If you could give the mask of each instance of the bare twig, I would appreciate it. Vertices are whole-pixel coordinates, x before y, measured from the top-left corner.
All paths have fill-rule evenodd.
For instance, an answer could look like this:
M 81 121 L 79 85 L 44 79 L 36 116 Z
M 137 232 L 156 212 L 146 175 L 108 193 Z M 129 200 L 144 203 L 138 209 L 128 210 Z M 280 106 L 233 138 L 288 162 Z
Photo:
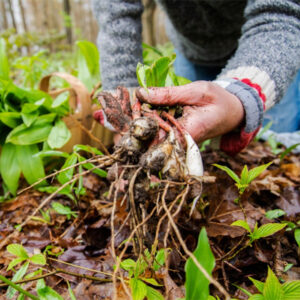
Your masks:
M 182 238 L 178 228 L 174 221 L 170 212 L 168 208 L 167 207 L 164 197 L 162 197 L 162 203 L 165 210 L 167 214 L 171 224 L 180 243 L 184 251 L 193 261 L 197 267 L 203 274 L 208 281 L 212 284 L 224 295 L 226 300 L 230 300 L 230 296 L 228 293 L 220 283 L 213 278 L 199 262 L 192 252 L 188 249 L 185 243 Z M 167 183 L 166 187 L 167 189 L 169 185 Z
M 134 228 L 136 228 L 139 221 L 135 204 L 134 195 L 134 186 L 136 178 L 138 174 L 142 169 L 142 167 L 141 167 L 136 170 L 131 179 L 129 185 L 129 195 L 130 207 L 132 211 L 133 218 L 132 219 Z M 142 237 L 142 233 L 140 229 L 139 227 L 136 232 L 139 245 L 138 244 L 139 250 L 138 252 L 140 253 L 142 252 L 143 244 L 141 239 Z
M 111 162 L 112 159 L 118 160 L 116 155 L 108 157 L 106 156 L 93 157 L 89 159 L 77 163 L 65 168 L 61 169 L 50 174 L 38 180 L 38 181 L 27 187 L 18 192 L 18 195 L 31 188 L 39 184 L 45 180 L 52 177 L 56 176 L 56 175 L 65 171 L 81 165 L 88 163 L 99 162 L 97 163 L 108 160 L 107 161 Z
M 125 253 L 133 237 L 138 229 L 143 226 L 143 224 L 147 222 L 152 216 L 154 213 L 156 208 L 154 207 L 148 216 L 140 223 L 134 228 L 133 229 L 130 235 L 127 239 L 123 249 L 116 262 L 116 263 L 113 275 L 114 277 L 119 272 L 120 264 Z M 117 298 L 113 298 L 115 299 L 117 300 Z
M 77 180 L 79 177 L 89 173 L 90 172 L 95 169 L 104 166 L 104 164 L 101 164 L 91 169 L 80 173 L 75 175 L 73 178 L 61 186 L 53 193 L 44 199 L 40 205 L 35 209 L 33 213 L 24 220 L 19 226 L 21 228 L 25 226 L 32 218 L 34 216 L 52 199 L 62 190 L 67 186 Z M 15 233 L 16 232 L 13 232 L 6 237 L 6 238 L 1 241 L 0 246 L 0 250 L 7 242 Z
M 106 155 L 110 156 L 110 154 L 106 147 L 105 146 L 102 142 L 101 140 L 96 137 L 84 126 L 73 116 L 71 114 L 69 115 L 76 124 L 78 126 L 79 126 L 81 130 L 88 134 L 89 137 L 93 140 L 98 143 L 101 149 Z

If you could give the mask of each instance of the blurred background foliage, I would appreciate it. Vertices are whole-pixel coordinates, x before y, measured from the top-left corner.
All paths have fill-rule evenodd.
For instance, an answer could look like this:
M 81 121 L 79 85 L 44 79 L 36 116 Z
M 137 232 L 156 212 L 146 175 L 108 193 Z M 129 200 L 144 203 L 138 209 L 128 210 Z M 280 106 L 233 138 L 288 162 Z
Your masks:
M 27 88 L 37 88 L 39 80 L 44 76 L 53 72 L 66 72 L 78 77 L 83 81 L 90 91 L 100 78 L 99 69 L 99 55 L 95 47 L 98 31 L 98 25 L 93 15 L 91 0 L 0 0 L 0 38 L 5 39 L 7 57 L 9 62 L 10 77 L 17 85 Z M 144 12 L 142 17 L 143 27 L 143 42 L 151 46 L 158 46 L 161 52 L 168 55 L 172 49 L 170 43 L 163 47 L 158 45 L 167 43 L 164 27 L 164 16 L 162 11 L 158 8 L 153 0 L 143 0 Z M 65 87 L 66 83 L 56 77 L 51 83 L 56 87 Z M 155 59 L 155 55 L 144 53 L 145 63 L 149 63 Z M 87 79 L 87 75 L 92 75 L 92 80 Z M 84 38 L 85 42 L 80 42 Z

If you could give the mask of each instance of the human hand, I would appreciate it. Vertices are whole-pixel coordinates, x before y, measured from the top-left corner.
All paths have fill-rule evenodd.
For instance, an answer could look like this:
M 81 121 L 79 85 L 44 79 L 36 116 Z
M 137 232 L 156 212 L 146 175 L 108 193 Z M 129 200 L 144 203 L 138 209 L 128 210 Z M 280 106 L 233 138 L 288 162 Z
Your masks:
M 244 109 L 242 103 L 237 97 L 218 85 L 212 82 L 202 81 L 197 81 L 186 85 L 174 87 L 152 88 L 148 88 L 148 91 L 142 88 L 138 89 L 136 95 L 139 100 L 153 105 L 166 106 L 170 106 L 179 105 L 183 106 L 183 113 L 182 117 L 178 119 L 179 122 L 197 143 L 229 132 L 238 127 L 242 122 L 244 118 Z

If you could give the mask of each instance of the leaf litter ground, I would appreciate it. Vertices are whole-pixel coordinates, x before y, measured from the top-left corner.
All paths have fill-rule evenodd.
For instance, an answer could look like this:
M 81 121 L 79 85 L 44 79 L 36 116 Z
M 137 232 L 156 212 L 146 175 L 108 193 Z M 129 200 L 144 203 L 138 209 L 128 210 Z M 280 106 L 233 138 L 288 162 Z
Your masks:
M 246 217 L 248 224 L 253 228 L 256 222 L 260 225 L 273 222 L 265 217 L 267 210 L 282 209 L 287 213 L 277 220 L 298 223 L 300 214 L 300 164 L 299 155 L 289 154 L 282 161 L 273 154 L 265 143 L 255 142 L 234 158 L 229 157 L 220 152 L 208 149 L 202 153 L 207 178 L 216 178 L 203 183 L 201 197 L 197 204 L 197 209 L 189 216 L 192 203 L 185 201 L 185 195 L 189 192 L 184 184 L 178 185 L 165 182 L 150 182 L 153 186 L 147 189 L 137 180 L 131 188 L 135 198 L 141 199 L 136 205 L 136 217 L 124 196 L 129 188 L 125 178 L 121 177 L 112 183 L 93 174 L 84 175 L 83 184 L 87 191 L 76 204 L 64 196 L 56 195 L 52 200 L 68 206 L 77 213 L 77 217 L 68 219 L 66 215 L 60 215 L 51 209 L 50 221 L 44 222 L 37 218 L 31 218 L 19 233 L 15 226 L 25 221 L 48 195 L 31 189 L 21 194 L 14 200 L 1 204 L 0 217 L 0 234 L 1 238 L 0 261 L 0 273 L 8 278 L 12 278 L 14 272 L 5 270 L 14 257 L 6 251 L 6 245 L 13 243 L 22 244 L 30 254 L 49 249 L 47 257 L 47 265 L 43 267 L 43 274 L 49 274 L 45 279 L 48 286 L 54 288 L 64 299 L 68 299 L 67 280 L 69 281 L 77 299 L 112 299 L 114 290 L 117 291 L 117 299 L 128 299 L 126 288 L 117 275 L 113 276 L 116 256 L 135 259 L 146 249 L 153 250 L 153 245 L 158 249 L 163 247 L 170 249 L 166 265 L 154 274 L 149 268 L 145 276 L 155 278 L 161 285 L 160 292 L 168 299 L 176 299 L 184 296 L 183 289 L 185 279 L 184 266 L 187 258 L 169 222 L 161 203 L 157 203 L 158 195 L 164 199 L 189 251 L 195 250 L 200 229 L 205 226 L 216 261 L 213 277 L 222 284 L 232 297 L 240 299 L 248 299 L 246 295 L 236 288 L 234 284 L 255 293 L 255 289 L 248 276 L 264 281 L 267 274 L 267 265 L 271 266 L 278 277 L 284 280 L 300 280 L 300 260 L 299 249 L 293 235 L 293 230 L 280 232 L 267 238 L 257 240 L 252 247 L 245 247 L 248 235 L 242 228 L 230 225 L 237 220 L 242 220 Z M 234 201 L 239 195 L 232 179 L 224 172 L 211 165 L 215 163 L 226 165 L 239 174 L 245 164 L 250 168 L 270 162 L 275 162 L 252 183 L 243 195 L 238 206 Z M 23 288 L 34 293 L 36 281 L 29 281 L 24 284 Z M 0 285 L 0 299 L 6 299 L 6 286 Z M 222 297 L 219 291 L 211 285 L 211 293 Z M 39 269 L 38 265 L 30 264 L 30 272 Z M 52 207 L 50 202 L 43 207 L 44 212 Z M 137 169 L 132 166 L 127 167 L 132 169 L 138 179 Z M 283 272 L 287 264 L 293 265 L 288 271 Z M 118 276 L 126 278 L 127 274 L 121 271 Z M 139 223 L 138 230 L 133 231 Z

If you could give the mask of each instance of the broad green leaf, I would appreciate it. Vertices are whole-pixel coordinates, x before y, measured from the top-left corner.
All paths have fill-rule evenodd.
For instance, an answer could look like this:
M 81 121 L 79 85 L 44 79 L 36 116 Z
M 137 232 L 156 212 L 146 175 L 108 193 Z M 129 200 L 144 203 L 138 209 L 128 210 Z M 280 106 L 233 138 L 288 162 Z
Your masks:
M 39 151 L 38 146 L 36 145 L 28 145 L 26 146 L 17 146 L 16 157 L 17 160 L 23 174 L 26 180 L 29 184 L 32 184 L 36 182 L 42 178 L 45 177 L 45 174 L 43 165 L 42 161 L 39 157 L 35 156 Z M 44 184 L 46 182 L 44 182 L 40 184 Z
M 142 87 L 147 89 L 147 87 L 152 86 L 153 86 L 152 82 L 151 71 L 149 66 L 146 66 L 140 63 L 138 63 L 136 70 L 137 77 L 139 85 Z
M 147 294 L 147 286 L 145 283 L 140 280 L 135 278 L 131 278 L 129 282 L 129 283 L 131 290 L 133 300 L 144 300 L 144 299 Z
M 69 193 L 73 192 L 72 191 L 72 189 L 71 185 L 67 185 L 67 186 L 58 192 L 58 194 L 63 195 L 65 195 L 69 197 L 70 199 L 75 200 L 73 195 Z M 46 187 L 42 187 L 38 188 L 39 191 L 44 192 L 51 194 L 57 191 L 59 187 L 55 186 L 44 186 Z
M 69 154 L 65 152 L 58 151 L 52 150 L 48 150 L 44 151 L 41 151 L 34 156 L 37 156 L 41 158 L 48 157 L 52 157 L 54 156 L 58 157 L 62 157 L 66 158 L 69 157 Z
M 83 151 L 96 155 L 103 155 L 103 153 L 101 151 L 94 147 L 88 146 L 90 145 L 84 145 L 78 144 L 73 146 L 73 151 L 76 152 Z
M 21 267 L 14 275 L 12 279 L 12 282 L 18 281 L 22 279 L 26 273 L 29 265 L 29 262 L 25 262 Z M 18 291 L 16 290 L 10 286 L 9 287 L 7 290 L 6 295 L 7 299 L 12 299 L 15 294 Z
M 3 95 L 4 100 L 6 104 L 6 105 L 10 106 L 15 109 L 19 105 L 21 105 L 28 102 L 33 103 L 44 98 L 46 99 L 50 99 L 51 102 L 51 97 L 46 93 L 39 90 L 29 90 L 29 91 L 18 87 L 11 81 L 7 81 L 6 83 L 0 78 L 1 82 L 5 84 L 5 92 Z
M 52 149 L 59 148 L 60 148 L 66 144 L 69 140 L 71 137 L 71 133 L 64 122 L 62 120 L 58 119 L 55 123 L 54 127 L 52 127 L 51 131 L 48 137 L 47 141 L 49 145 Z
M 21 262 L 27 259 L 25 258 L 23 258 L 19 257 L 15 259 L 10 262 L 7 268 L 7 271 L 11 270 L 12 268 Z
M 18 298 L 16 299 L 19 300 L 25 300 L 25 295 L 23 294 L 19 294 Z
M 183 85 L 191 83 L 192 81 L 186 78 L 179 76 L 175 76 L 177 77 L 178 85 Z
M 26 145 L 35 144 L 47 140 L 49 134 L 52 128 L 52 124 L 51 124 L 54 120 L 57 114 L 47 114 L 37 118 L 35 122 L 31 126 L 27 127 L 25 124 L 21 124 L 10 132 L 6 139 L 6 142 L 10 142 L 16 144 L 22 145 Z
M 162 57 L 157 60 L 154 63 L 151 67 L 152 71 L 152 78 L 154 86 L 159 87 L 164 87 L 165 85 L 166 78 L 168 74 L 169 69 L 175 58 L 172 60 L 168 57 Z
M 54 99 L 52 104 L 51 107 L 52 108 L 57 108 L 64 105 L 68 103 L 69 99 L 69 92 L 67 91 L 65 92 L 64 92 L 60 94 Z
M 265 300 L 264 296 L 261 294 L 255 294 L 251 296 L 247 299 L 250 300 Z
M 286 212 L 280 209 L 275 209 L 273 210 L 267 211 L 265 215 L 268 219 L 273 219 L 278 218 L 286 214 Z
M 168 250 L 163 248 L 161 249 L 157 252 L 157 253 L 155 257 L 155 259 L 153 263 L 153 267 L 154 271 L 158 271 L 164 264 L 166 260 L 166 256 L 168 255 Z
M 283 289 L 279 281 L 273 272 L 269 267 L 268 270 L 268 275 L 266 281 L 264 285 L 263 295 L 265 300 L 283 300 L 284 298 L 284 294 Z
M 22 117 L 23 121 L 28 128 L 37 118 L 39 114 L 38 107 L 39 109 L 39 105 L 37 105 L 33 103 L 25 103 L 22 107 Z
M 168 72 L 165 82 L 165 85 L 166 87 L 171 86 L 178 86 L 179 84 L 177 78 L 177 77 L 174 72 L 174 71 L 170 69 Z
M 247 165 L 244 165 L 244 166 L 241 173 L 240 178 L 241 178 L 240 180 L 240 184 L 243 185 L 250 183 L 248 181 L 248 173 L 249 175 Z
M 37 293 L 39 297 L 40 300 L 64 300 L 57 292 L 48 286 L 45 286 L 45 287 L 38 289 L 37 288 Z
M 41 254 L 36 254 L 30 257 L 30 261 L 35 264 L 41 265 L 45 265 L 46 263 L 46 259 L 44 255 L 40 253 Z
M 93 164 L 91 163 L 87 163 L 82 165 L 85 169 L 90 170 L 92 170 L 92 174 L 93 173 L 99 176 L 99 177 L 106 178 L 107 176 L 107 172 L 99 168 L 94 168 L 97 167 Z
M 264 287 L 265 284 L 262 282 L 258 280 L 252 279 L 254 278 L 249 277 L 249 278 L 255 286 L 259 292 L 263 293 Z
M 90 170 L 92 170 L 92 174 L 93 173 L 103 178 L 106 178 L 107 176 L 107 172 L 99 168 L 95 168 L 97 167 L 93 164 L 91 163 L 86 163 L 82 165 L 85 169 Z M 87 159 L 83 158 L 85 157 L 79 156 L 79 161 L 81 162 Z
M 146 295 L 148 300 L 163 300 L 165 299 L 161 293 L 155 289 L 149 286 L 146 286 L 147 291 Z
M 26 114 L 24 113 L 21 114 L 22 118 L 23 121 L 26 126 L 28 127 L 35 121 L 36 121 L 37 118 L 39 114 L 38 110 L 37 112 L 29 113 Z
M 0 157 L 0 170 L 2 178 L 9 190 L 14 196 L 18 187 L 18 182 L 20 177 L 21 171 L 21 169 L 16 158 L 17 152 L 17 148 L 18 146 L 8 143 L 2 147 L 2 151 Z
M 90 92 L 94 85 L 100 80 L 99 63 L 99 53 L 97 47 L 92 43 L 88 41 L 77 41 L 76 44 L 78 47 L 77 59 L 78 71 L 78 77 L 85 85 Z
M 54 100 L 51 106 L 51 110 L 56 113 L 60 116 L 64 116 L 68 114 L 70 112 L 69 99 L 70 98 L 69 93 L 67 90 L 66 92 L 59 94 Z
M 150 251 L 146 248 L 144 251 L 145 259 L 146 261 L 150 261 L 151 259 L 151 255 Z
M 300 228 L 296 228 L 298 229 L 295 229 L 294 236 L 299 248 L 300 248 Z
M 28 254 L 24 247 L 22 245 L 18 244 L 9 244 L 6 249 L 8 252 L 20 258 L 24 258 L 25 259 L 29 258 Z
M 73 216 L 73 217 L 77 217 L 76 213 L 73 211 L 72 211 L 70 207 L 62 205 L 61 203 L 57 202 L 52 202 L 52 208 L 58 213 L 62 215 Z
M 209 293 L 209 282 L 203 274 L 198 268 L 190 257 L 187 261 L 185 266 L 186 278 L 185 286 L 186 290 L 186 300 L 195 300 L 193 299 L 202 300 L 207 300 Z M 197 247 L 193 253 L 199 262 L 211 276 L 212 272 L 215 265 L 215 260 L 212 251 L 211 251 L 205 228 L 203 227 L 199 235 Z
M 0 121 L 7 126 L 11 128 L 14 128 L 20 125 L 22 121 L 21 118 L 21 114 L 18 112 L 1 112 L 0 115 Z
M 140 277 L 140 279 L 147 283 L 148 283 L 155 286 L 163 286 L 157 282 L 154 278 L 148 278 Z
M 249 232 L 250 233 L 252 232 L 250 228 L 248 223 L 246 221 L 240 220 L 238 220 L 234 222 L 230 225 L 233 226 L 238 226 L 243 228 Z
M 282 287 L 284 294 L 284 300 L 299 300 L 300 298 L 300 280 L 296 280 L 296 281 L 287 282 L 282 285 Z
M 256 230 L 253 231 L 252 240 L 253 238 L 253 240 L 272 235 L 277 232 L 284 228 L 287 225 L 285 224 L 273 223 L 269 223 L 263 225 Z
M 136 262 L 134 260 L 130 259 L 126 259 L 124 260 L 120 263 L 120 267 L 125 270 L 128 271 L 135 268 L 136 266 Z
M 74 167 L 69 169 L 68 169 L 58 174 L 57 178 L 60 183 L 63 184 L 64 184 L 72 179 L 74 171 Z M 61 169 L 62 170 L 66 168 L 70 167 L 77 163 L 77 155 L 78 154 L 74 153 L 69 156 L 64 164 Z
M 274 162 L 270 162 L 270 163 L 265 164 L 254 168 L 249 171 L 248 176 L 248 183 L 250 183 L 257 177 L 273 163 Z
M 29 127 L 28 127 L 24 124 L 20 125 L 10 132 L 6 139 L 7 144 L 8 143 L 12 143 L 18 145 L 30 145 L 39 143 L 44 141 L 47 140 L 49 134 L 52 128 L 52 126 L 49 122 L 48 124 L 40 125 L 34 125 L 34 124 Z
M 4 38 L 0 38 L 0 77 L 4 79 L 9 79 L 9 64 L 7 55 L 6 50 L 6 40 L 5 42 Z
M 161 57 L 164 56 L 162 52 L 158 49 L 147 44 L 143 43 L 142 42 L 143 52 L 143 60 L 145 64 L 150 65 L 156 60 Z
M 141 257 L 137 260 L 136 264 L 136 268 L 134 269 L 134 273 L 136 277 L 137 277 L 142 274 L 144 273 L 148 266 L 148 263 Z
M 228 167 L 217 164 L 214 164 L 212 165 L 226 172 L 236 183 L 240 183 L 240 179 L 236 173 L 234 172 L 229 168 Z
M 44 279 L 41 279 L 37 280 L 36 290 L 37 289 L 38 290 L 43 288 L 46 287 L 45 280 Z

